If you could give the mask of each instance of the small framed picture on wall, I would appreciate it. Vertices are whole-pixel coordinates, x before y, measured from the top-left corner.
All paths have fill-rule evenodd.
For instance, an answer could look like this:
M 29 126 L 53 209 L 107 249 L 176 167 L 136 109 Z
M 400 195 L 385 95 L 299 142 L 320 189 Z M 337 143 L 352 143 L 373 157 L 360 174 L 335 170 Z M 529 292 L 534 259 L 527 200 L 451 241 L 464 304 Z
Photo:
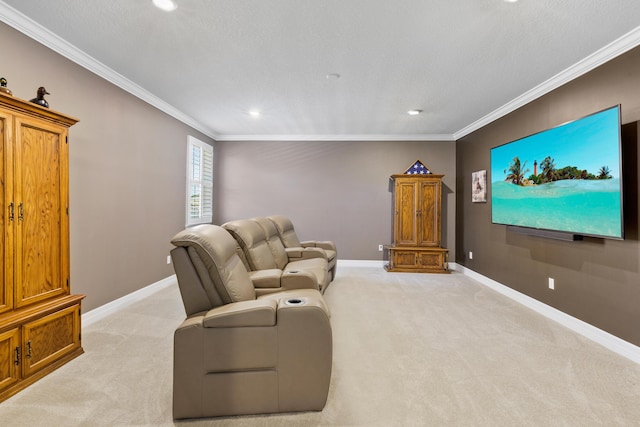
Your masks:
M 482 170 L 480 171 L 472 172 L 472 202 L 476 203 L 483 202 L 487 202 L 486 189 L 486 170 Z

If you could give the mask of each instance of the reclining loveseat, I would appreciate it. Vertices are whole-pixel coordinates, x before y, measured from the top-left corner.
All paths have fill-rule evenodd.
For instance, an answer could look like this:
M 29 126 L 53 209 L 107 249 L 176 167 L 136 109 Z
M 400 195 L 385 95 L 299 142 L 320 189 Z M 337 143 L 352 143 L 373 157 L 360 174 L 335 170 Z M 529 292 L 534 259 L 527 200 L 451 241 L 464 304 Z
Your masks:
M 300 247 L 292 251 L 287 251 L 283 245 L 273 223 L 265 219 L 256 218 L 230 221 L 222 225 L 236 241 L 242 253 L 247 269 L 256 275 L 261 275 L 268 271 L 281 270 L 283 277 L 293 276 L 306 277 L 312 283 L 311 287 L 324 293 L 330 281 L 330 275 L 328 271 L 328 261 L 325 254 L 312 248 L 305 250 Z
M 175 331 L 174 340 L 173 415 L 175 419 L 250 414 L 322 410 L 326 402 L 330 381 L 332 361 L 332 336 L 328 309 L 321 294 L 314 289 L 301 289 L 278 292 L 257 296 L 249 274 L 237 251 L 237 243 L 225 229 L 215 225 L 199 225 L 180 232 L 171 240 L 175 247 L 171 253 L 187 318 Z
M 337 260 L 337 249 L 335 243 L 331 241 L 322 241 L 312 240 L 300 241 L 295 230 L 292 222 L 287 216 L 281 215 L 273 215 L 268 217 L 274 224 L 285 249 L 303 247 L 305 251 L 313 249 L 324 252 L 328 262 L 328 270 L 331 276 L 330 280 L 335 279 Z

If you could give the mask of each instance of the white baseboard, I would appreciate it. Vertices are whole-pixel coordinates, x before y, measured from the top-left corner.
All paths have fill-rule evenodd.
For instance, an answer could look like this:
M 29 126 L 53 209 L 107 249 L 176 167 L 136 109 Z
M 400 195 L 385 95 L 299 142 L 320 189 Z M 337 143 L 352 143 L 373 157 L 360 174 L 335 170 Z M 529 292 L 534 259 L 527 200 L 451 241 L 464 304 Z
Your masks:
M 150 295 L 175 283 L 176 283 L 176 276 L 172 275 L 159 281 L 133 292 L 115 300 L 82 314 L 82 325 L 87 326 L 94 323 L 119 310 L 131 304 L 142 300 Z
M 640 364 L 640 347 L 634 345 L 594 326 L 517 291 L 465 267 L 457 264 L 454 269 L 470 277 L 484 285 L 554 321 L 593 341 L 626 358 Z

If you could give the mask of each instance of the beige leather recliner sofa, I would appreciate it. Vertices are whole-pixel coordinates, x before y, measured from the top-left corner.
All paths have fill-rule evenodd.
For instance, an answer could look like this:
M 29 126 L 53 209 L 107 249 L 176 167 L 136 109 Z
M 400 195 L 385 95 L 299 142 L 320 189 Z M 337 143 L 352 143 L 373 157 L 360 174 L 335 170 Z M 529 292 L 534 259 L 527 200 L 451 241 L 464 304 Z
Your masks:
M 295 248 L 299 247 L 308 248 L 314 248 L 323 250 L 328 261 L 328 269 L 331 275 L 331 281 L 335 278 L 337 262 L 337 249 L 335 243 L 331 241 L 320 241 L 314 240 L 300 241 L 295 231 L 292 221 L 287 217 L 283 215 L 273 215 L 268 217 L 275 225 L 281 240 L 285 248 Z
M 171 241 L 176 247 L 171 252 L 187 317 L 174 333 L 173 415 L 175 419 L 250 414 L 322 410 L 326 402 L 330 381 L 332 361 L 332 336 L 328 308 L 318 290 L 304 289 L 272 293 L 257 297 L 249 275 L 236 249 L 237 244 L 227 231 L 217 225 L 201 225 L 181 231 Z
M 261 225 L 257 218 L 230 221 L 222 225 L 237 242 L 245 258 L 247 268 L 255 274 L 275 269 L 282 270 L 282 276 L 300 276 L 313 278 L 315 282 L 314 288 L 324 293 L 330 281 L 330 275 L 328 271 L 328 261 L 323 253 L 316 251 L 304 251 L 300 248 L 292 253 L 288 253 L 282 243 L 274 227 L 263 228 L 266 224 Z

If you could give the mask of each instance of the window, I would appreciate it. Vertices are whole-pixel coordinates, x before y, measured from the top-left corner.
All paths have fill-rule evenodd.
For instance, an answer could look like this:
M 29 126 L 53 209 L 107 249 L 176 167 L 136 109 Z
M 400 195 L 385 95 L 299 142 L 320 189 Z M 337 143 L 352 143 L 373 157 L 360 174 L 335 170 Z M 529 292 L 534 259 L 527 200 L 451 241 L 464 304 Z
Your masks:
M 212 220 L 213 196 L 213 147 L 189 135 L 188 140 L 187 167 L 187 177 L 186 226 L 204 223 L 210 223 Z

